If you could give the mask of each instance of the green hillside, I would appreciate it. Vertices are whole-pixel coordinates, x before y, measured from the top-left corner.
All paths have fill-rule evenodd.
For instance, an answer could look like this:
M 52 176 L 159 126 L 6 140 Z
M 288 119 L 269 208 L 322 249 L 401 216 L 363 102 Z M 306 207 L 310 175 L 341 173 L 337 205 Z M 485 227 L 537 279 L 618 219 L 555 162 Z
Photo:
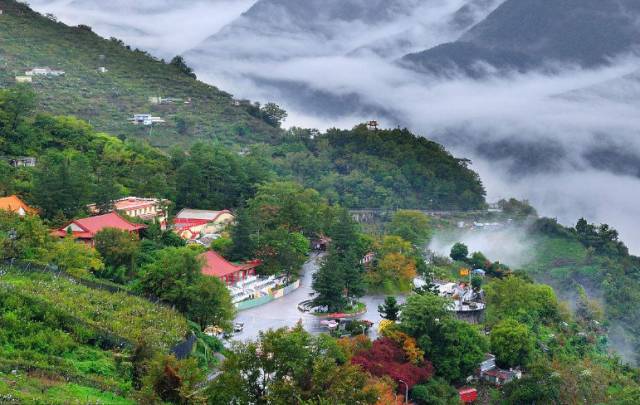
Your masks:
M 65 75 L 58 77 L 34 77 L 32 85 L 39 95 L 39 109 L 55 114 L 73 115 L 88 121 L 98 130 L 121 136 L 132 136 L 148 139 L 153 145 L 165 147 L 177 143 L 185 143 L 193 139 L 215 139 L 227 143 L 269 142 L 278 136 L 280 130 L 249 114 L 260 115 L 249 105 L 235 106 L 232 96 L 216 88 L 193 79 L 175 67 L 153 58 L 144 52 L 130 49 L 116 39 L 107 40 L 91 32 L 90 27 L 70 27 L 47 18 L 12 0 L 0 0 L 0 9 L 4 10 L 0 18 L 0 86 L 5 87 L 14 84 L 16 77 L 35 67 L 46 67 L 66 71 Z M 166 124 L 154 125 L 151 131 L 149 127 L 135 126 L 127 121 L 135 113 L 151 113 L 166 120 Z M 184 100 L 191 98 L 191 104 L 186 104 L 182 101 L 167 105 L 153 105 L 148 97 L 178 98 Z M 108 71 L 102 74 L 97 70 L 104 66 Z
M 538 281 L 552 285 L 561 297 L 575 304 L 578 312 L 601 312 L 602 320 L 611 331 L 610 336 L 615 346 L 634 353 L 628 357 L 638 359 L 640 351 L 640 340 L 638 336 L 640 329 L 640 318 L 636 311 L 628 311 L 640 305 L 640 283 L 638 277 L 640 273 L 640 258 L 629 254 L 627 248 L 618 238 L 617 232 L 605 224 L 598 226 L 588 224 L 583 219 L 573 228 L 566 228 L 549 219 L 543 218 L 534 223 L 530 232 L 534 242 L 532 249 L 533 259 L 522 268 Z
M 0 401 L 14 399 L 19 403 L 83 403 L 128 404 L 134 389 L 136 347 L 144 339 L 151 349 L 166 353 L 186 335 L 188 328 L 186 319 L 176 312 L 154 304 L 142 298 L 87 287 L 63 276 L 55 276 L 49 273 L 27 272 L 3 268 L 0 286 L 0 381 Z

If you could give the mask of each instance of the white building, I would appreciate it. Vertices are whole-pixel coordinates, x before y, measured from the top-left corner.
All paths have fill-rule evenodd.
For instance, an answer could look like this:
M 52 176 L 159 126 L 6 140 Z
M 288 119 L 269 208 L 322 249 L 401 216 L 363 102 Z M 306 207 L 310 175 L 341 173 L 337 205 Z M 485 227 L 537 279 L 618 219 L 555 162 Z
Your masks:
M 151 114 L 136 114 L 129 120 L 132 121 L 135 125 L 139 125 L 150 126 L 156 124 L 164 123 L 167 122 L 163 119 L 159 117 L 152 116 Z
M 25 72 L 26 77 L 27 76 L 61 76 L 65 74 L 65 72 L 61 70 L 55 70 L 48 67 L 37 67 L 32 69 Z

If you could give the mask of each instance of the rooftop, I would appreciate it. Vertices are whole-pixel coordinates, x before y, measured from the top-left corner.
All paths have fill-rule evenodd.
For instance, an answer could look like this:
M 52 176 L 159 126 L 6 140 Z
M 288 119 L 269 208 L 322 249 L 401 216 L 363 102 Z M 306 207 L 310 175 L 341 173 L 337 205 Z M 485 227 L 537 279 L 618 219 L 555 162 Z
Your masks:
M 176 219 L 195 220 L 201 220 L 214 221 L 223 214 L 231 214 L 230 210 L 211 211 L 213 210 L 201 210 L 184 208 L 176 215 Z
M 127 210 L 157 205 L 157 204 L 161 203 L 159 199 L 151 198 L 127 197 L 115 201 L 114 205 L 116 210 Z
M 13 212 L 18 212 L 21 208 L 26 213 L 32 213 L 30 214 L 36 213 L 36 210 L 30 207 L 16 195 L 10 195 L 12 196 L 4 197 L 0 198 L 0 210 L 10 211 Z
M 91 238 L 104 229 L 109 228 L 113 228 L 131 232 L 137 231 L 146 228 L 144 225 L 134 224 L 126 220 L 115 213 L 113 212 L 107 214 L 75 220 L 70 224 L 69 224 L 55 232 L 58 236 L 65 236 L 67 232 L 66 230 L 72 225 L 79 227 L 83 231 L 74 231 L 73 235 L 80 238 Z
M 216 252 L 212 251 L 208 251 L 199 256 L 204 259 L 204 265 L 202 269 L 202 274 L 204 275 L 218 277 L 218 278 L 233 274 L 239 271 L 253 269 L 262 263 L 259 261 L 254 261 L 246 263 L 242 265 L 237 265 L 230 262 L 225 259 Z

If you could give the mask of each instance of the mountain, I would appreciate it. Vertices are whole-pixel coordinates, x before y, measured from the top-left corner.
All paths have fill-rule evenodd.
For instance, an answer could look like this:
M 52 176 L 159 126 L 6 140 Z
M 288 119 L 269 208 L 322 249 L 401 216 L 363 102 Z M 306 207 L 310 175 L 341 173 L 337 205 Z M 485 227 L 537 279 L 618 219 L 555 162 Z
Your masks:
M 166 146 L 176 143 L 187 143 L 197 139 L 217 139 L 224 143 L 267 142 L 279 136 L 280 131 L 258 118 L 252 116 L 246 105 L 236 105 L 231 95 L 215 87 L 193 79 L 177 68 L 154 58 L 145 52 L 131 49 L 117 39 L 107 40 L 95 34 L 88 26 L 70 27 L 40 15 L 22 4 L 11 0 L 0 0 L 0 9 L 4 10 L 0 18 L 0 85 L 9 86 L 15 84 L 15 77 L 34 67 L 46 66 L 65 71 L 65 75 L 57 77 L 34 77 L 32 85 L 38 94 L 42 111 L 56 114 L 75 115 L 88 121 L 99 130 L 119 135 L 143 138 L 158 146 Z M 156 125 L 152 128 L 132 125 L 128 120 L 132 114 L 151 113 L 166 120 L 166 124 Z M 171 104 L 157 105 L 150 101 L 150 96 L 182 99 Z M 105 67 L 107 72 L 99 73 L 99 67 Z
M 214 35 L 184 54 L 186 58 L 202 76 L 212 81 L 221 81 L 232 84 L 244 95 L 254 98 L 275 99 L 294 110 L 314 113 L 323 118 L 334 118 L 346 112 L 361 117 L 374 116 L 395 122 L 385 107 L 378 106 L 350 89 L 348 83 L 333 87 L 325 80 L 319 80 L 315 75 L 318 69 L 335 78 L 343 77 L 341 70 L 352 62 L 362 64 L 364 70 L 382 61 L 386 64 L 408 53 L 458 38 L 465 30 L 488 14 L 502 0 L 372 0 L 310 0 L 303 2 L 292 0 L 259 0 L 241 16 Z
M 425 51 L 410 54 L 402 58 L 402 62 L 421 71 L 439 74 L 449 74 L 458 71 L 474 76 L 481 75 L 486 71 L 486 64 L 501 70 L 507 69 L 525 71 L 553 64 L 574 64 L 588 69 L 606 64 L 610 58 L 633 51 L 640 43 L 640 3 L 634 0 L 508 0 L 502 4 L 485 19 L 467 31 L 456 41 L 442 44 Z
M 228 40 L 237 47 L 232 54 L 237 57 L 253 58 L 266 56 L 291 58 L 297 56 L 326 54 L 329 49 L 346 54 L 367 48 L 386 58 L 391 58 L 396 54 L 428 44 L 435 44 L 447 38 L 454 38 L 485 16 L 500 0 L 454 0 L 450 1 L 428 0 L 309 0 L 302 3 L 295 0 L 259 0 L 241 16 L 192 50 L 193 54 L 215 54 L 227 52 Z M 272 45 L 274 40 L 283 42 L 277 47 Z M 253 42 L 240 41 L 248 37 L 252 38 Z M 309 41 L 313 41 L 313 46 L 307 46 Z

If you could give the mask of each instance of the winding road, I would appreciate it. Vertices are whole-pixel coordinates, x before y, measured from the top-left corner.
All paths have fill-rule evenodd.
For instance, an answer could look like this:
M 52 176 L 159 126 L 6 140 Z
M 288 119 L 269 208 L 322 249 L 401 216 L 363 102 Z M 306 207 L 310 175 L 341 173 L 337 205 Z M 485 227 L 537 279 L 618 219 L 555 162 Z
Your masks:
M 311 287 L 313 278 L 312 277 L 319 267 L 321 256 L 313 255 L 309 261 L 303 266 L 301 277 L 301 284 L 299 288 L 288 295 L 261 306 L 239 312 L 235 321 L 244 323 L 244 330 L 234 335 L 233 339 L 242 341 L 253 340 L 257 338 L 260 331 L 294 326 L 298 321 L 302 321 L 304 327 L 308 332 L 317 333 L 326 331 L 320 324 L 318 319 L 312 315 L 300 312 L 297 307 L 300 302 L 308 300 L 313 292 Z M 359 299 L 367 305 L 367 312 L 358 318 L 374 322 L 374 326 L 370 332 L 369 336 L 376 337 L 377 325 L 381 318 L 377 310 L 378 305 L 384 301 L 385 296 L 366 296 Z M 400 301 L 404 301 L 404 297 L 398 297 Z

